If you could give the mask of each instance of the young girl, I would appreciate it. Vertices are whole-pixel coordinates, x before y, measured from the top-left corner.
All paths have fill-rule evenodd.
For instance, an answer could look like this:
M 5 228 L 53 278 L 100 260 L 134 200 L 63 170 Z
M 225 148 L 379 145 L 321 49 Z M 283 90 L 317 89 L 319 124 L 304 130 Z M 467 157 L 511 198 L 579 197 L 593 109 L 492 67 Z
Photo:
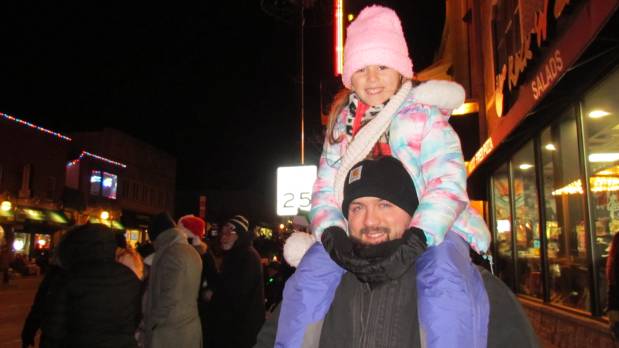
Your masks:
M 372 6 L 364 9 L 347 29 L 342 80 L 346 89 L 336 97 L 332 112 L 312 198 L 311 229 L 319 241 L 334 233 L 345 233 L 348 225 L 341 211 L 342 193 L 346 174 L 358 162 L 368 157 L 393 156 L 401 161 L 411 176 L 420 201 L 410 226 L 423 230 L 429 247 L 440 244 L 448 232 L 457 234 L 479 253 L 485 252 L 489 246 L 490 234 L 483 220 L 470 206 L 466 190 L 466 172 L 458 136 L 448 123 L 449 112 L 464 101 L 463 88 L 452 82 L 432 81 L 413 88 L 410 80 L 413 76 L 412 64 L 399 19 L 393 10 L 379 6 Z M 450 287 L 448 277 L 432 273 L 432 267 L 440 268 L 441 272 L 462 273 L 462 288 L 471 279 L 479 286 L 481 278 L 471 272 L 472 266 L 464 270 L 460 264 L 471 264 L 469 257 L 449 250 L 448 256 L 441 259 L 442 265 L 436 267 L 436 260 L 425 260 L 423 269 L 418 269 L 418 291 L 420 324 L 428 347 L 448 346 L 452 344 L 464 346 L 485 346 L 487 316 L 471 324 L 471 314 L 478 309 L 474 301 L 487 302 L 486 292 L 464 298 L 460 295 L 469 291 Z M 286 285 L 276 341 L 278 347 L 296 347 L 301 345 L 305 330 L 323 319 L 332 301 L 341 276 L 346 270 L 340 268 L 333 262 L 320 244 L 316 243 L 305 255 L 293 276 Z M 469 302 L 461 306 L 471 309 L 453 313 L 448 303 L 455 299 Z M 453 319 L 452 323 L 434 320 L 438 317 Z M 467 343 L 461 340 L 472 335 L 476 337 Z M 429 305 L 432 313 L 425 310 Z

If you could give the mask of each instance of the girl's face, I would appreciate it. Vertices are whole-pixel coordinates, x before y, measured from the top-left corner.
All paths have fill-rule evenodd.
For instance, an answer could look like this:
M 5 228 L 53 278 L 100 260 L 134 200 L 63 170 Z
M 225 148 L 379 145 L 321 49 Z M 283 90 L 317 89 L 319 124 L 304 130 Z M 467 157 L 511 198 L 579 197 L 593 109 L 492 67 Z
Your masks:
M 353 91 L 357 94 L 362 101 L 371 106 L 381 105 L 397 92 L 400 87 L 402 80 L 400 73 L 395 70 L 385 66 L 375 65 L 370 65 L 353 73 L 351 82 Z

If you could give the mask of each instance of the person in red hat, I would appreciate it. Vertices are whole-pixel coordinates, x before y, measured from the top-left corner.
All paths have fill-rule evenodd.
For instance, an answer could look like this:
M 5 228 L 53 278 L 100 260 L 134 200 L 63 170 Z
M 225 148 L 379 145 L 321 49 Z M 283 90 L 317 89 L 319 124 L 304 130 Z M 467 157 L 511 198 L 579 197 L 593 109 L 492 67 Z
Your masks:
M 148 236 L 152 240 L 155 251 L 150 270 L 144 315 L 144 327 L 145 347 L 150 348 L 187 347 L 202 347 L 202 330 L 198 310 L 197 302 L 202 266 L 200 257 L 193 246 L 189 245 L 184 229 L 178 228 L 168 213 L 163 212 L 152 217 L 148 230 Z
M 181 228 L 185 233 L 189 242 L 196 250 L 200 254 L 202 261 L 202 270 L 198 300 L 198 309 L 202 325 L 203 343 L 206 343 L 208 333 L 207 322 L 209 303 L 213 294 L 213 290 L 218 282 L 219 276 L 216 269 L 215 260 L 212 254 L 208 249 L 208 245 L 203 240 L 206 233 L 206 222 L 201 218 L 194 215 L 185 215 L 178 220 L 177 227 Z
M 178 220 L 177 226 L 183 230 L 187 237 L 190 244 L 195 247 L 200 255 L 204 255 L 207 250 L 207 245 L 203 241 L 205 235 L 205 231 L 206 223 L 202 218 L 192 215 L 185 215 Z

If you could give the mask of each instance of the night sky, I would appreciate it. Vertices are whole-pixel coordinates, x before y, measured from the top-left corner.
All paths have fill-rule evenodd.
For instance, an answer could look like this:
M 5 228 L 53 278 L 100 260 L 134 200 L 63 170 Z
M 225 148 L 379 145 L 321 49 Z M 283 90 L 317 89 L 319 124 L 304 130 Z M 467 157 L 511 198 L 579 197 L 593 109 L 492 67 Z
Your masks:
M 274 198 L 275 169 L 282 165 L 300 164 L 299 59 L 299 35 L 297 18 L 291 14 L 295 0 L 246 0 L 242 1 L 204 1 L 197 5 L 170 4 L 156 5 L 152 2 L 142 5 L 81 2 L 65 3 L 48 2 L 0 5 L 0 17 L 2 21 L 0 63 L 0 111 L 60 132 L 100 129 L 107 126 L 120 129 L 175 155 L 178 161 L 177 186 L 179 190 L 224 189 L 254 191 Z M 332 1 L 305 1 L 314 5 L 306 12 L 305 49 L 305 90 L 306 164 L 316 162 L 320 151 L 320 81 L 332 78 L 332 38 L 331 15 Z M 444 1 L 403 0 L 399 1 L 373 1 L 393 7 L 401 16 L 416 70 L 429 66 L 439 45 L 444 13 Z M 355 13 L 370 1 L 349 1 L 349 10 Z

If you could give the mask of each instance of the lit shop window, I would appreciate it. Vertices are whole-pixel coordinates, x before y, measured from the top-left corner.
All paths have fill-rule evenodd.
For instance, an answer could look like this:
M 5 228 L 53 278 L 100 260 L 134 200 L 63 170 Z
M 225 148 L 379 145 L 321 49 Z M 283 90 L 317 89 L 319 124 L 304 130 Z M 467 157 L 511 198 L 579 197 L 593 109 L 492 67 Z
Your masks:
M 586 143 L 586 156 L 590 187 L 589 200 L 592 210 L 592 223 L 593 261 L 598 267 L 597 277 L 599 286 L 600 305 L 604 309 L 608 303 L 607 295 L 608 289 L 608 283 L 604 271 L 609 252 L 611 242 L 614 235 L 619 232 L 619 101 L 616 96 L 616 92 L 619 87 L 619 69 L 616 69 L 583 97 L 582 113 Z
M 116 175 L 105 172 L 103 172 L 102 191 L 102 195 L 107 198 L 114 199 L 116 199 L 118 180 L 117 182 L 117 177 Z
M 515 230 L 517 258 L 516 268 L 517 276 L 517 292 L 539 298 L 543 298 L 543 285 L 542 281 L 540 224 L 539 214 L 535 160 L 533 142 L 529 141 L 525 146 L 516 153 L 512 160 L 513 166 L 513 182 L 515 213 Z
M 492 177 L 492 196 L 494 207 L 494 223 L 496 250 L 497 253 L 495 257 L 497 268 L 497 275 L 507 284 L 511 286 L 513 284 L 514 268 L 512 244 L 511 211 L 509 177 L 508 166 L 505 164 L 498 169 Z
M 90 194 L 93 195 L 99 195 L 101 190 L 101 171 L 93 170 L 90 177 Z
M 102 196 L 111 199 L 116 199 L 117 195 L 118 179 L 117 175 L 97 170 L 92 170 L 90 178 L 90 191 L 91 195 Z
M 589 269 L 587 255 L 585 211 L 582 189 L 580 185 L 581 165 L 579 157 L 576 115 L 574 109 L 570 107 L 552 124 L 542 131 L 540 139 L 541 164 L 543 172 L 543 206 L 546 222 L 543 228 L 547 241 L 548 277 L 549 284 L 550 302 L 555 304 L 590 311 Z
M 29 233 L 18 233 L 16 232 L 12 247 L 13 247 L 13 251 L 17 254 L 28 254 L 30 249 L 31 238 L 31 234 Z

